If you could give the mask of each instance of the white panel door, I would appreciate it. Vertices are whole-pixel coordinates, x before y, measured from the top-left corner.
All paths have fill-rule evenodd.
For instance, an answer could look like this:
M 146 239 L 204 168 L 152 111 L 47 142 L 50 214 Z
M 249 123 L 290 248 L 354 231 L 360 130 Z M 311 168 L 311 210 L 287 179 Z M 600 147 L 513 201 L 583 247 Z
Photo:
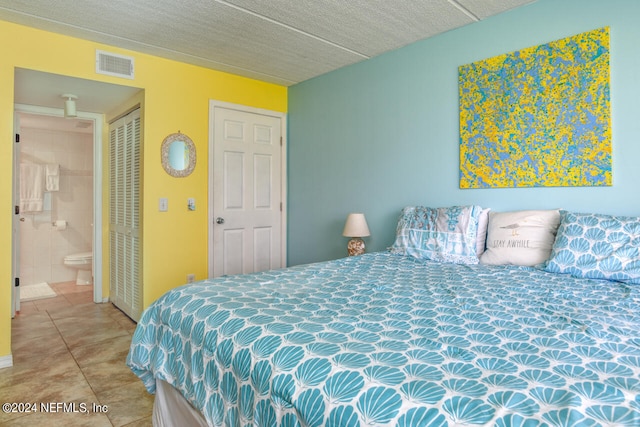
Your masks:
M 213 154 L 213 275 L 218 276 L 262 271 L 283 266 L 282 211 L 282 121 L 281 117 L 215 106 L 213 113 L 214 119 Z

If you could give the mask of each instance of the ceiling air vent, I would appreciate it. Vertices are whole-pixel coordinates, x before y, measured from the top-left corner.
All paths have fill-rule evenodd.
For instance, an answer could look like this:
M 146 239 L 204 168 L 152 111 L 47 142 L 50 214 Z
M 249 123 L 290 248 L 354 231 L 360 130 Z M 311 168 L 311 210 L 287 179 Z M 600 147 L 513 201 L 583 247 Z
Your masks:
M 96 52 L 96 73 L 101 74 L 132 79 L 134 78 L 134 58 L 132 57 L 121 55 L 98 50 Z

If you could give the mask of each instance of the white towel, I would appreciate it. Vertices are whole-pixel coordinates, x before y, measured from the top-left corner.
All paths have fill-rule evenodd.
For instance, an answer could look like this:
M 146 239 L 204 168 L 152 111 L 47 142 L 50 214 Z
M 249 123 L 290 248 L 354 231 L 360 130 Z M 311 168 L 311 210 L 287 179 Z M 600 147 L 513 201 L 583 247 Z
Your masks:
M 46 172 L 45 173 L 45 186 L 46 191 L 59 191 L 59 164 L 47 164 L 45 167 Z
M 20 166 L 20 212 L 28 212 L 43 211 L 44 179 L 44 169 L 41 165 L 28 163 L 22 163 Z

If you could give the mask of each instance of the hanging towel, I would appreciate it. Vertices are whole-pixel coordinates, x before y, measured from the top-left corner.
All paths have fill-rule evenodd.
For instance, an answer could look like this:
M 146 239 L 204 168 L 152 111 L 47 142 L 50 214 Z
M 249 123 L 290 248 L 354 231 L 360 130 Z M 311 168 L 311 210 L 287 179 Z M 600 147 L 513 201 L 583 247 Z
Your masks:
M 23 212 L 38 212 L 43 210 L 44 180 L 44 169 L 42 165 L 27 163 L 22 163 L 20 166 L 20 211 Z
M 45 167 L 45 186 L 46 191 L 59 191 L 59 164 L 47 164 Z

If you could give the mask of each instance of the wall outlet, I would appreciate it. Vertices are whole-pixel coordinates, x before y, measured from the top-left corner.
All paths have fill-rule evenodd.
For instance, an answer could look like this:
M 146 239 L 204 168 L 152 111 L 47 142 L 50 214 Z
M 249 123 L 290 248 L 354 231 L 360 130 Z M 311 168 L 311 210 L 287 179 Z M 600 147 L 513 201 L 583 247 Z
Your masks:
M 195 274 L 188 274 L 187 277 L 187 283 L 193 283 L 195 280 Z

